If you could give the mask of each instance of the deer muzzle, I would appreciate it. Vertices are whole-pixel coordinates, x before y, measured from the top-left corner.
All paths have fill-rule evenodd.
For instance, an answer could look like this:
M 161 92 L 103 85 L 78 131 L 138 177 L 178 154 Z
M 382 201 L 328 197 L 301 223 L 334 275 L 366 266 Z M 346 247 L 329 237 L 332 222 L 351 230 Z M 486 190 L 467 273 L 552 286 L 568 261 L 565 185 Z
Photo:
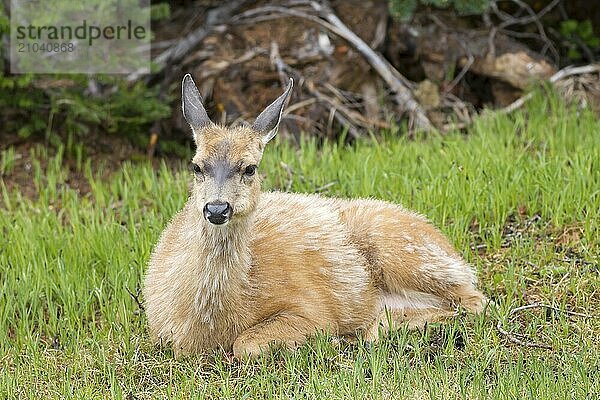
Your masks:
M 233 210 L 229 202 L 214 201 L 208 203 L 204 206 L 203 213 L 205 219 L 209 222 L 216 225 L 221 225 L 229 221 L 233 213 Z

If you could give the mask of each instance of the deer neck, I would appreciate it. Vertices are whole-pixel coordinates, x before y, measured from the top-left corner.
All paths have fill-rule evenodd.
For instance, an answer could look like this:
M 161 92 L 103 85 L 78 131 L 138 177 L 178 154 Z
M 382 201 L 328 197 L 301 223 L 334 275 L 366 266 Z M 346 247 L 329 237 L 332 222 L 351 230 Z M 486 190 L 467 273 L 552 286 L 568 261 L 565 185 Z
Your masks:
M 232 312 L 239 312 L 244 303 L 243 298 L 249 287 L 248 276 L 251 263 L 250 247 L 252 218 L 248 217 L 240 220 L 233 221 L 225 226 L 215 226 L 203 221 L 201 228 L 202 232 L 198 237 L 200 241 L 199 248 L 200 269 L 197 283 L 198 287 L 195 300 L 196 306 L 202 321 L 213 327 L 219 318 L 231 319 L 226 316 Z

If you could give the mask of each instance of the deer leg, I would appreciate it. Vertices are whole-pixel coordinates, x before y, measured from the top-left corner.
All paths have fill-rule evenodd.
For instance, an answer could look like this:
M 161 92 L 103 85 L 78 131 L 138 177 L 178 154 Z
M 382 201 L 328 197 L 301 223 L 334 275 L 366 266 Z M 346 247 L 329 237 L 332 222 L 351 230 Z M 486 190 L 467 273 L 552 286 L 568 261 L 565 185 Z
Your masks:
M 382 311 L 371 327 L 364 332 L 364 340 L 368 342 L 376 342 L 380 337 L 380 333 L 384 334 L 389 331 L 398 329 L 404 323 L 410 329 L 414 329 L 423 328 L 427 323 L 440 322 L 444 321 L 456 315 L 456 311 L 445 308 L 437 308 L 431 307 L 429 308 L 398 310 L 388 310 Z
M 288 348 L 293 349 L 305 343 L 308 337 L 316 331 L 317 326 L 307 318 L 294 315 L 280 314 L 251 327 L 240 334 L 235 341 L 233 345 L 233 350 L 235 358 L 254 357 L 268 350 L 269 345 L 282 345 Z
M 436 258 L 434 253 L 425 261 L 418 262 L 416 266 L 409 268 L 404 268 L 394 265 L 383 267 L 383 274 L 385 286 L 381 302 L 390 309 L 408 309 L 413 308 L 426 309 L 430 306 L 453 310 L 458 304 L 470 312 L 477 313 L 483 311 L 488 299 L 475 287 L 475 271 L 459 257 L 455 257 L 444 254 Z
M 440 322 L 452 317 L 456 316 L 457 306 L 461 306 L 471 312 L 477 313 L 482 311 L 487 301 L 484 295 L 475 288 L 471 283 L 447 287 L 444 291 L 435 294 L 416 290 L 396 288 L 396 292 L 385 291 L 381 295 L 381 302 L 382 310 L 379 316 L 364 334 L 365 341 L 376 341 L 379 337 L 380 327 L 385 331 L 392 329 L 397 329 L 400 324 L 405 324 L 411 329 L 423 327 L 427 323 Z

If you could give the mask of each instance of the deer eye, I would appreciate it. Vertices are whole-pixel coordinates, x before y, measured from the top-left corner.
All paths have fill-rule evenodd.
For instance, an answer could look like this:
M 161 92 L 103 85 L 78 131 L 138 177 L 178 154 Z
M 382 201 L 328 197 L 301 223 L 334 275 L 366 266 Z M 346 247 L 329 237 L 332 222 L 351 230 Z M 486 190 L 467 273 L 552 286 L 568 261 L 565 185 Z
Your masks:
M 244 175 L 248 176 L 252 176 L 255 174 L 257 166 L 255 165 L 249 165 L 245 168 L 244 173 Z
M 190 170 L 192 170 L 196 175 L 200 175 L 204 173 L 203 172 L 201 168 L 198 164 L 191 162 L 190 165 Z

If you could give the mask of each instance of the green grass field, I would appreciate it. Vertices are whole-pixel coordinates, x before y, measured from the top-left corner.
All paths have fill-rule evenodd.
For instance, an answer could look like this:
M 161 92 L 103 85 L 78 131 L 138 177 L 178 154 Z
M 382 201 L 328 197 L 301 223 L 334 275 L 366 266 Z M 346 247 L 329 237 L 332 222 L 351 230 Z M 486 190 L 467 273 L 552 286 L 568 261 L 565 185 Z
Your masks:
M 145 317 L 130 293 L 138 291 L 151 250 L 166 222 L 185 203 L 190 175 L 183 160 L 180 172 L 144 163 L 125 164 L 107 180 L 101 166 L 83 161 L 81 168 L 90 181 L 91 193 L 82 197 L 66 185 L 62 151 L 50 156 L 41 148 L 35 149 L 30 178 L 39 194 L 33 201 L 2 183 L 0 203 L 0 398 L 128 398 L 227 398 L 486 399 L 598 399 L 600 392 L 600 319 L 569 315 L 548 309 L 532 309 L 508 315 L 513 308 L 538 302 L 581 313 L 600 316 L 600 121 L 588 111 L 571 110 L 551 95 L 538 95 L 526 109 L 509 116 L 490 116 L 480 119 L 467 133 L 411 141 L 389 137 L 348 147 L 334 144 L 320 148 L 310 140 L 298 148 L 280 141 L 270 144 L 260 169 L 265 176 L 265 188 L 355 197 L 371 196 L 401 203 L 424 214 L 447 233 L 462 254 L 478 268 L 481 289 L 496 303 L 485 316 L 463 315 L 446 324 L 433 324 L 420 331 L 400 330 L 374 345 L 344 343 L 320 335 L 294 354 L 277 350 L 254 361 L 230 363 L 225 355 L 216 353 L 176 360 L 169 348 L 156 348 L 149 342 Z M 551 349 L 532 348 L 513 343 L 497 329 L 497 323 L 523 341 L 549 345 Z M 2 152 L 0 171 L 4 177 L 13 172 L 15 151 Z

